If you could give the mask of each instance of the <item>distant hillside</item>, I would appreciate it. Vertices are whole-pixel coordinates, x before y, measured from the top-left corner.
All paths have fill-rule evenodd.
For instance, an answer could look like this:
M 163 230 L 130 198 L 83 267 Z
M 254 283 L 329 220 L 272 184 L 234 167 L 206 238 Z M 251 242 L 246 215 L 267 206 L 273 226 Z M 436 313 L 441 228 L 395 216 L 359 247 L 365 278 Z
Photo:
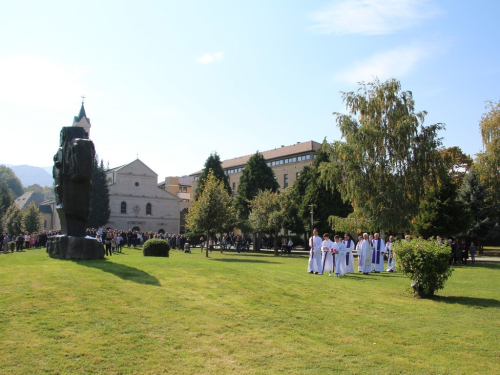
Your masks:
M 23 188 L 35 184 L 37 184 L 43 187 L 48 185 L 49 187 L 53 185 L 53 179 L 51 174 L 47 172 L 48 171 L 41 167 L 36 167 L 25 165 L 13 166 L 15 165 L 4 164 L 8 167 L 12 169 L 17 176 L 21 181 Z

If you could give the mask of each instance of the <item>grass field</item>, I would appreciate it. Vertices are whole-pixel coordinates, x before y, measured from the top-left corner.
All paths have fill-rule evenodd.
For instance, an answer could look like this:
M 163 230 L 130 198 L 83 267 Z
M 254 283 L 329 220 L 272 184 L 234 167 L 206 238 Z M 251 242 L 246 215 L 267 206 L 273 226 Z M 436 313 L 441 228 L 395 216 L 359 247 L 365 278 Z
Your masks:
M 345 278 L 311 275 L 306 272 L 308 256 L 276 257 L 271 254 L 249 253 L 213 253 L 208 259 L 195 248 L 192 255 L 173 250 L 169 258 L 143 257 L 141 250 L 125 249 L 123 255 L 115 255 L 104 261 L 69 261 L 50 259 L 42 249 L 0 256 L 0 374 L 317 374 L 321 373 L 376 374 L 497 374 L 500 367 L 500 263 L 479 263 L 474 266 L 459 267 L 433 300 L 417 300 L 406 292 L 410 281 L 400 274 L 349 275 Z

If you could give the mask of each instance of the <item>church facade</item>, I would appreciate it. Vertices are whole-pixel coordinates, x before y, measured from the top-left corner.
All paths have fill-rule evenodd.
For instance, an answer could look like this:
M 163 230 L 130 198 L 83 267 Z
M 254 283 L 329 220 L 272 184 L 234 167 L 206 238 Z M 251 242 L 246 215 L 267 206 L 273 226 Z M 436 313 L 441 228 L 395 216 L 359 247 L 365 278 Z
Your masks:
M 111 169 L 106 172 L 108 182 L 111 214 L 108 222 L 105 227 L 115 229 L 149 231 L 161 233 L 179 233 L 179 210 L 180 198 L 158 187 L 158 175 L 139 159 L 130 163 L 116 168 Z

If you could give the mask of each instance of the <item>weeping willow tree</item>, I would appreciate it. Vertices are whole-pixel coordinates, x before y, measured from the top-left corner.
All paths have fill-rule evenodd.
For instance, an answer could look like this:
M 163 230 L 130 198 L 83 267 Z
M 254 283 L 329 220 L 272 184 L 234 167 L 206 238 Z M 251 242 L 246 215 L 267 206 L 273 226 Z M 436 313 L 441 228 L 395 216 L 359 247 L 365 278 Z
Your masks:
M 393 79 L 383 82 L 376 79 L 370 83 L 361 83 L 357 92 L 343 92 L 342 97 L 348 113 L 334 113 L 343 140 L 331 144 L 330 162 L 321 164 L 321 178 L 327 183 L 338 189 L 344 201 L 352 204 L 354 211 L 346 218 L 333 215 L 329 219 L 333 229 L 341 231 L 365 231 L 388 230 L 394 232 L 403 232 L 409 229 L 413 220 L 418 212 L 419 204 L 424 194 L 426 187 L 435 186 L 445 171 L 440 153 L 441 140 L 436 134 L 445 127 L 440 123 L 427 126 L 423 126 L 426 111 L 417 112 L 411 91 L 402 91 L 400 83 Z

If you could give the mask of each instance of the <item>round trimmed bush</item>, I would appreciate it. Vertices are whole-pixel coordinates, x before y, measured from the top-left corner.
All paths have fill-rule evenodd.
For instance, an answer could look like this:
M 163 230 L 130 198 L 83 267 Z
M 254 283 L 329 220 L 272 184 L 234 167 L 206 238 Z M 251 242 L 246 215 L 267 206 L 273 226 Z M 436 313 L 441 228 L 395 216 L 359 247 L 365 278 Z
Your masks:
M 154 238 L 146 241 L 143 246 L 143 256 L 147 256 L 169 257 L 170 245 L 166 240 Z
M 425 240 L 415 239 L 411 241 L 400 241 L 393 247 L 397 266 L 397 270 L 409 277 L 412 281 L 412 288 L 419 298 L 433 296 L 435 291 L 443 289 L 445 281 L 450 277 L 453 271 L 453 267 L 449 265 L 450 249 L 443 245 L 432 240 L 427 241 Z

